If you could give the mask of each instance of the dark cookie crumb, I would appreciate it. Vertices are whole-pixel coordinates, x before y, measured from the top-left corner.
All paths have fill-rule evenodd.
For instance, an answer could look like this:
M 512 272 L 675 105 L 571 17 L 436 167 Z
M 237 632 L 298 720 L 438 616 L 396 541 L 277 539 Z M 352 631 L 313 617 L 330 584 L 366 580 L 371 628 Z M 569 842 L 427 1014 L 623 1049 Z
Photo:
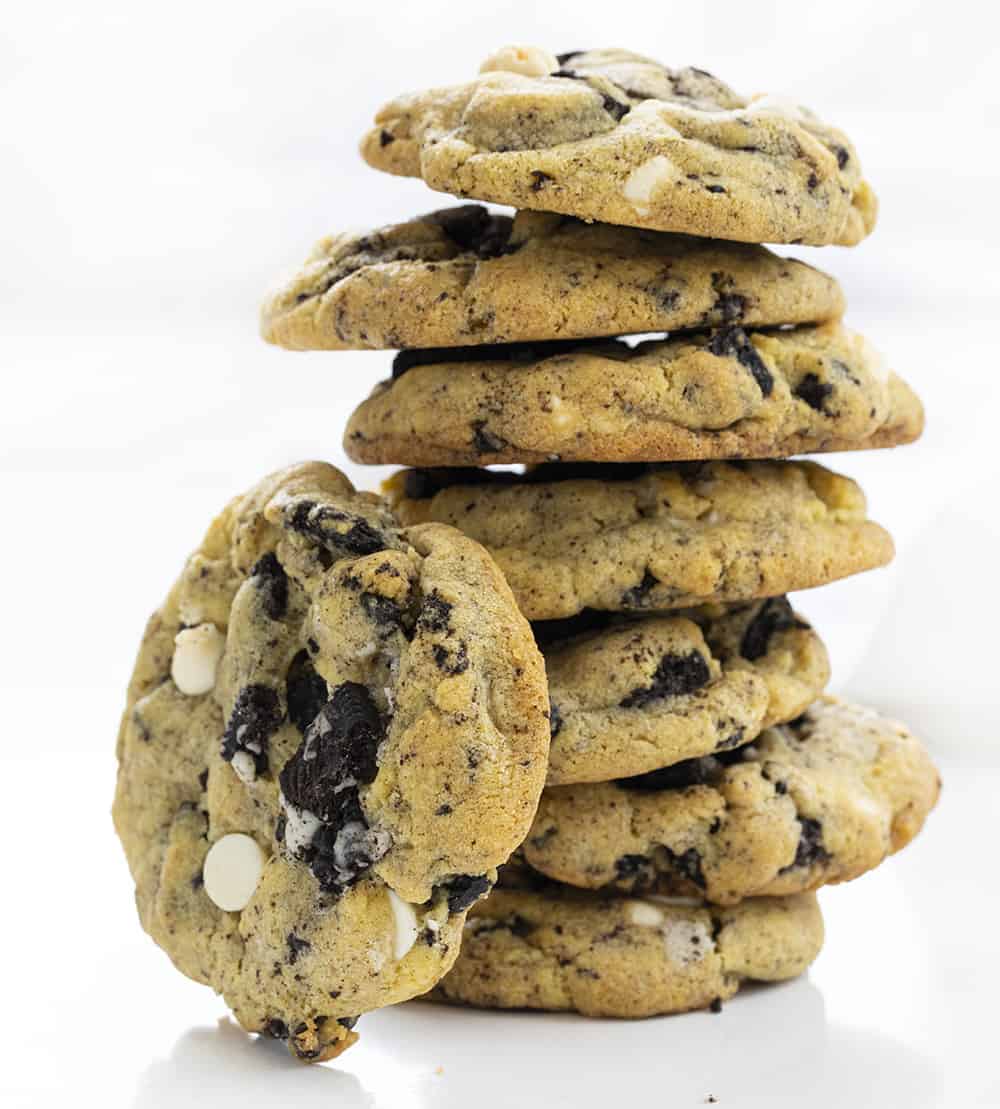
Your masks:
M 293 932 L 289 932 L 286 938 L 288 950 L 288 963 L 293 966 L 301 955 L 311 950 L 311 944 L 298 936 Z
M 433 648 L 433 655 L 435 663 L 440 670 L 449 675 L 453 676 L 463 673 L 468 669 L 469 661 L 467 646 L 464 642 L 460 642 L 454 651 L 442 644 L 435 644 Z

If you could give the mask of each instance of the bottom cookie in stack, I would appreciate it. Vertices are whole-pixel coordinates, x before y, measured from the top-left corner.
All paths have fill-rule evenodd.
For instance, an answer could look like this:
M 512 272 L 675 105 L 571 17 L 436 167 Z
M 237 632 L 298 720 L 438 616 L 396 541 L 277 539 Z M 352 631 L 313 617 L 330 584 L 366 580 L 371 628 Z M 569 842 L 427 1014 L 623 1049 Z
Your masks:
M 547 881 L 534 889 L 500 888 L 473 910 L 465 926 L 461 952 L 455 966 L 428 998 L 483 1007 L 570 1010 L 592 1016 L 636 1018 L 715 1006 L 734 995 L 745 980 L 780 981 L 802 974 L 818 955 L 823 941 L 823 920 L 814 893 L 777 898 L 755 898 L 727 908 L 688 898 L 636 898 L 588 893 Z
M 702 1008 L 732 996 L 744 980 L 778 981 L 802 974 L 820 951 L 824 929 L 813 891 L 821 885 L 847 881 L 873 868 L 914 838 L 937 799 L 941 782 L 921 743 L 906 728 L 868 709 L 824 696 L 791 723 L 767 728 L 750 744 L 712 756 L 687 760 L 637 778 L 548 788 L 516 864 L 504 868 L 503 887 L 474 909 L 467 921 L 459 960 L 431 995 L 433 999 L 497 1008 L 571 1009 L 592 1016 L 640 1017 Z

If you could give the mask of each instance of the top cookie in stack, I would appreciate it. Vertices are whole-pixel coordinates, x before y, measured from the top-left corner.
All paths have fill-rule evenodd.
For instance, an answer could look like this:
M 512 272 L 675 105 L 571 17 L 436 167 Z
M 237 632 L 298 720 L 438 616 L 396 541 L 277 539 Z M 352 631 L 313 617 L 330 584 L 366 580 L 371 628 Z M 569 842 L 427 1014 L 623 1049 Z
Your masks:
M 623 50 L 590 51 L 554 56 L 535 48 L 505 48 L 488 59 L 475 82 L 400 98 L 381 111 L 361 150 L 377 169 L 422 176 L 433 188 L 521 207 L 512 218 L 469 203 L 361 234 L 335 234 L 320 242 L 302 270 L 267 301 L 262 315 L 265 338 L 291 350 L 399 348 L 392 375 L 353 413 L 344 444 L 356 462 L 436 466 L 561 462 L 643 462 L 786 457 L 797 453 L 872 448 L 910 442 L 923 430 L 921 402 L 864 338 L 843 327 L 844 295 L 833 277 L 757 245 L 766 242 L 855 243 L 872 229 L 876 204 L 848 138 L 802 109 L 768 96 L 747 101 L 701 70 L 672 70 Z M 670 337 L 629 344 L 620 337 L 665 331 Z

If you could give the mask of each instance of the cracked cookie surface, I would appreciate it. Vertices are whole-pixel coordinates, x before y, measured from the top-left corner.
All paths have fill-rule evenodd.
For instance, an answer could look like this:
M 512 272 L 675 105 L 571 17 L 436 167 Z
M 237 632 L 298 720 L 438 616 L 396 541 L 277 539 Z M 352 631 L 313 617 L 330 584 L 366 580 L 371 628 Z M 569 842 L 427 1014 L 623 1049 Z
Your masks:
M 456 955 L 465 911 L 491 886 L 496 870 L 526 834 L 544 778 L 549 729 L 542 657 L 498 570 L 483 549 L 449 527 L 401 528 L 382 499 L 359 492 L 334 467 L 309 462 L 270 476 L 220 513 L 145 632 L 121 724 L 114 818 L 136 885 L 136 898 L 143 926 L 185 974 L 220 991 L 245 1029 L 281 1037 L 302 1060 L 331 1058 L 356 1038 L 352 1026 L 360 1013 L 422 993 L 444 973 Z
M 654 466 L 539 466 L 523 474 L 485 470 L 403 470 L 388 480 L 386 489 L 407 524 L 433 520 L 454 525 L 487 547 L 500 565 L 524 614 L 532 621 L 568 617 L 588 608 L 616 611 L 659 610 L 722 602 L 740 602 L 816 586 L 887 563 L 894 553 L 890 536 L 866 517 L 865 497 L 855 482 L 810 462 L 707 462 Z
M 714 903 L 731 904 L 750 896 L 791 894 L 858 877 L 910 842 L 935 804 L 940 786 L 938 774 L 922 744 L 903 726 L 862 707 L 825 696 L 794 721 L 768 729 L 747 746 L 614 783 L 556 787 L 544 791 L 536 819 L 522 850 L 525 862 L 549 878 L 580 887 L 701 896 Z
M 709 73 L 695 68 L 671 69 L 631 51 L 602 48 L 550 56 L 538 50 L 535 66 L 501 64 L 468 83 L 400 96 L 383 107 L 361 143 L 362 154 L 372 167 L 400 175 L 421 177 L 431 188 L 459 196 L 576 216 L 589 220 L 742 241 L 854 245 L 873 229 L 878 205 L 848 137 L 801 107 L 774 95 L 745 99 Z
M 813 893 L 777 898 L 755 898 L 728 909 L 688 899 L 604 897 L 561 889 L 553 884 L 535 891 L 497 888 L 472 910 L 466 922 L 461 954 L 450 972 L 428 997 L 432 1000 L 462 1003 L 487 1008 L 520 1008 L 575 1011 L 590 1016 L 636 1018 L 715 1006 L 734 995 L 744 980 L 783 981 L 803 973 L 818 954 L 823 942 L 823 921 Z
M 829 661 L 821 639 L 783 596 L 741 605 L 708 607 L 678 613 L 616 619 L 603 613 L 588 612 L 580 619 L 534 625 L 544 655 L 549 685 L 552 738 L 547 785 L 610 781 L 749 743 L 763 728 L 795 718 L 821 693 L 829 677 Z
M 837 324 L 760 332 L 732 325 L 709 332 L 680 334 L 631 346 L 623 341 L 463 349 L 457 362 L 453 350 L 406 352 L 396 358 L 392 380 L 381 383 L 351 416 L 344 438 L 344 449 L 354 461 L 422 466 L 477 465 L 550 461 L 643 462 L 786 457 L 794 454 L 889 447 L 917 439 L 924 425 L 920 400 L 863 337 Z
M 442 210 L 366 233 L 334 235 L 319 241 L 301 270 L 268 298 L 262 309 L 261 329 L 266 340 L 293 350 L 439 347 L 566 339 L 739 324 L 756 327 L 821 322 L 841 316 L 844 297 L 835 279 L 800 261 L 782 258 L 759 246 L 596 224 L 548 213 L 521 211 L 512 219 L 476 204 Z

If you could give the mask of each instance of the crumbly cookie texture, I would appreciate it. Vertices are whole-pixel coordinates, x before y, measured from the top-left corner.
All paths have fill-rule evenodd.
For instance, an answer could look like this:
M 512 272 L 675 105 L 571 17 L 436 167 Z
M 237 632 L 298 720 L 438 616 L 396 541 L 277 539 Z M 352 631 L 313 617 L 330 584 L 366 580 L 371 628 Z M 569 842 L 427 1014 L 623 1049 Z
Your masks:
M 266 340 L 293 350 L 439 347 L 563 339 L 739 324 L 757 326 L 821 322 L 841 316 L 845 305 L 836 280 L 802 262 L 778 257 L 762 247 L 585 222 L 551 213 L 523 211 L 513 217 L 491 213 L 481 205 L 464 205 L 361 234 L 335 234 L 318 243 L 301 271 L 269 297 L 262 309 L 261 329 Z
M 820 585 L 888 562 L 894 553 L 890 536 L 866 517 L 865 497 L 855 482 L 810 462 L 704 462 L 660 466 L 539 466 L 522 475 L 490 470 L 412 470 L 398 472 L 385 486 L 405 522 L 439 521 L 456 526 L 488 548 L 501 566 L 524 614 L 532 621 L 568 617 L 588 608 L 623 611 L 667 609 L 722 602 L 740 602 Z
M 558 55 L 559 68 L 545 75 L 518 67 L 492 69 L 466 84 L 401 96 L 381 108 L 360 146 L 371 166 L 395 174 L 420 177 L 433 189 L 457 195 L 617 224 L 743 241 L 854 245 L 873 229 L 878 205 L 848 138 L 802 107 L 776 96 L 741 97 L 712 75 L 695 68 L 673 70 L 628 50 L 584 50 Z
M 129 688 L 118 743 L 119 773 L 113 816 L 132 871 L 141 923 L 182 972 L 222 993 L 245 1029 L 280 1037 L 301 1060 L 329 1059 L 353 1041 L 357 1014 L 421 993 L 445 973 L 457 953 L 465 911 L 490 888 L 496 870 L 527 832 L 543 782 L 550 733 L 543 661 L 501 575 L 483 548 L 448 527 L 401 528 L 382 499 L 359 492 L 332 466 L 308 462 L 273 475 L 224 509 L 148 626 Z
M 938 774 L 923 746 L 904 726 L 861 707 L 826 696 L 793 722 L 768 729 L 750 745 L 619 782 L 557 787 L 545 791 L 532 829 L 523 846 L 524 861 L 550 878 L 577 886 L 700 896 L 717 903 L 732 904 L 748 896 L 790 894 L 856 878 L 911 842 L 936 802 L 940 786 Z
M 740 605 L 716 606 L 679 613 L 619 618 L 589 611 L 580 618 L 534 626 L 544 654 L 549 685 L 552 736 L 547 785 L 598 782 L 636 775 L 684 760 L 730 749 L 753 739 L 765 727 L 797 717 L 822 691 L 829 678 L 829 660 L 822 642 L 807 622 L 794 611 L 785 596 Z
M 393 379 L 382 383 L 353 413 L 344 436 L 345 451 L 356 461 L 427 466 L 558 461 L 654 462 L 726 458 L 779 458 L 796 454 L 895 446 L 918 438 L 924 426 L 921 401 L 863 337 L 837 324 L 750 333 L 737 325 L 632 345 L 620 341 L 403 352 L 395 359 Z
M 538 891 L 498 889 L 472 909 L 466 924 L 461 953 L 454 967 L 429 996 L 431 1000 L 455 1002 L 487 1008 L 521 1008 L 575 1011 L 589 1016 L 638 1018 L 715 1006 L 734 995 L 744 980 L 781 981 L 802 974 L 821 951 L 824 924 L 814 894 L 749 900 L 727 909 L 688 899 L 598 897 L 550 886 Z

